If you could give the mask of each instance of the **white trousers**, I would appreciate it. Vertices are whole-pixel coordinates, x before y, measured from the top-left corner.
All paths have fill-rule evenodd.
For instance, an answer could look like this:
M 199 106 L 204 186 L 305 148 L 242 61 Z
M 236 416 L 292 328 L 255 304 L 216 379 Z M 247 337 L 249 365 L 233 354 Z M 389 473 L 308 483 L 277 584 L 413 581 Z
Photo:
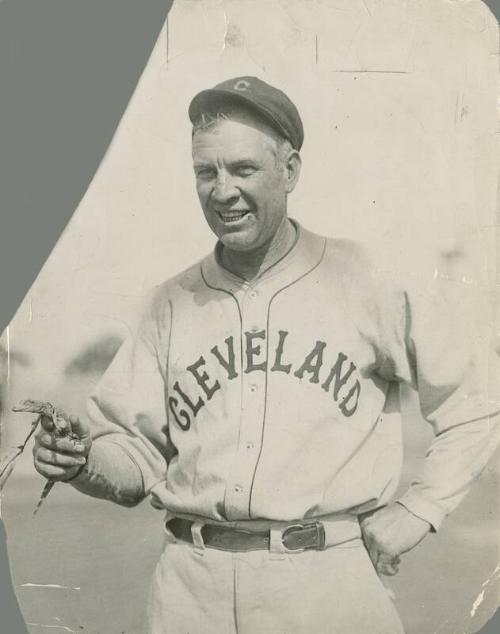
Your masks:
M 402 634 L 404 630 L 393 603 L 375 571 L 361 540 L 357 539 L 325 550 L 278 555 L 263 550 L 244 553 L 233 553 L 207 548 L 200 550 L 189 544 L 179 541 L 167 533 L 165 547 L 155 570 L 149 599 L 149 634 Z

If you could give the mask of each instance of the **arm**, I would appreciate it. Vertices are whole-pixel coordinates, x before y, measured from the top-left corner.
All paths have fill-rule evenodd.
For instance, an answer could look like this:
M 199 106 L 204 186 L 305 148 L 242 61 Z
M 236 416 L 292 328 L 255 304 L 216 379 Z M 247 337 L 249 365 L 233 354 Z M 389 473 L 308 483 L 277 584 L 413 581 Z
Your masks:
M 96 441 L 89 452 L 87 462 L 74 478 L 68 482 L 79 491 L 90 496 L 109 500 L 124 506 L 134 506 L 144 499 L 146 494 L 141 471 L 133 459 L 118 446 L 105 441 Z
M 82 492 L 100 498 L 107 499 L 126 506 L 133 506 L 142 500 L 145 494 L 141 472 L 131 458 L 120 449 L 111 443 L 100 442 L 92 443 L 90 426 L 86 422 L 74 417 L 68 417 L 68 423 L 76 440 L 53 434 L 53 426 L 50 418 L 43 416 L 39 433 L 35 437 L 35 444 L 33 449 L 35 469 L 50 481 L 68 482 Z
M 427 453 L 422 469 L 398 501 L 363 518 L 362 524 L 365 541 L 374 561 L 383 574 L 395 574 L 400 555 L 417 545 L 429 531 L 437 531 L 443 520 L 463 499 L 498 445 L 500 434 L 498 391 L 499 364 L 497 356 L 489 350 L 488 339 L 471 317 L 467 319 L 463 296 L 457 302 L 445 297 L 443 289 L 436 289 L 432 292 L 404 292 L 404 308 L 398 347 L 394 347 L 392 357 L 396 380 L 404 381 L 417 389 L 422 413 L 433 429 L 435 436 Z
M 424 295 L 408 292 L 406 296 L 407 314 L 406 318 L 407 328 L 406 344 L 413 385 L 417 388 L 422 415 L 433 428 L 434 438 L 427 452 L 422 468 L 399 501 L 412 513 L 428 521 L 434 531 L 438 530 L 446 516 L 456 508 L 466 495 L 497 447 L 500 439 L 500 359 L 493 349 L 488 325 L 479 315 L 487 311 L 462 289 L 450 297 L 445 287 L 436 287 L 428 294 Z
M 53 437 L 45 427 L 37 436 L 35 447 L 35 468 L 46 477 L 68 482 L 78 490 L 86 494 L 128 506 L 136 505 L 147 495 L 152 487 L 166 477 L 167 448 L 164 371 L 166 360 L 161 351 L 168 349 L 162 345 L 163 321 L 157 307 L 154 303 L 146 312 L 136 333 L 125 341 L 88 401 L 89 422 L 78 421 L 78 434 L 82 440 L 82 448 L 79 455 L 68 455 L 68 447 L 62 445 L 62 440 Z M 85 465 L 80 459 L 86 456 Z

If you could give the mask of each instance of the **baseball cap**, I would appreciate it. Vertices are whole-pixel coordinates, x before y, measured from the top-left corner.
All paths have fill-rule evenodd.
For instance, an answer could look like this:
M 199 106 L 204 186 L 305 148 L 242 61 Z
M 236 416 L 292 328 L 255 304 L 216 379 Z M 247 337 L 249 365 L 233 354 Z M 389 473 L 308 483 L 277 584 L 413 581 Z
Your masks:
M 223 81 L 212 88 L 199 92 L 191 101 L 188 112 L 191 122 L 195 123 L 204 110 L 211 108 L 215 105 L 229 103 L 243 104 L 255 112 L 292 144 L 293 149 L 300 150 L 304 139 L 303 125 L 297 108 L 285 93 L 256 77 L 244 76 Z

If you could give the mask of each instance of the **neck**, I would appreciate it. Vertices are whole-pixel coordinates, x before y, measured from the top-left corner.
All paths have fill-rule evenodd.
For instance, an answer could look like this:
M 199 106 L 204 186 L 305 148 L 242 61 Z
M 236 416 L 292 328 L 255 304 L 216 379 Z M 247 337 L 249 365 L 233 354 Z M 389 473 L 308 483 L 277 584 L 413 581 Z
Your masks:
M 296 229 L 286 216 L 284 218 L 278 229 L 269 243 L 251 251 L 246 252 L 236 251 L 223 247 L 221 255 L 222 263 L 225 268 L 246 280 L 250 281 L 256 278 L 263 272 L 283 257 L 291 248 L 295 240 L 296 234 Z

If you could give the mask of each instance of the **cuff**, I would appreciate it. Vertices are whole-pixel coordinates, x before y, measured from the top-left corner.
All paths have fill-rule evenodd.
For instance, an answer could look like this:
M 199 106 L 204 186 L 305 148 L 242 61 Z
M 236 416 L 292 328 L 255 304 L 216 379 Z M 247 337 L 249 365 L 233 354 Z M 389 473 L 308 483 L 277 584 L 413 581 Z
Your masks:
M 122 447 L 116 443 L 99 439 L 94 441 L 88 455 L 87 462 L 79 473 L 68 482 L 77 490 L 93 497 L 110 500 L 125 506 L 133 506 L 139 503 L 145 496 L 142 474 L 136 463 Z
M 87 480 L 92 467 L 91 466 L 93 459 L 92 453 L 94 450 L 94 446 L 93 444 L 89 453 L 86 457 L 86 462 L 81 466 L 76 475 L 69 479 L 63 482 L 70 484 L 74 484 L 84 482 Z
M 93 476 L 100 473 L 100 465 L 106 464 L 106 448 L 101 446 L 101 443 L 94 441 L 87 456 L 86 462 L 74 477 L 64 482 L 71 484 L 85 483 Z
M 85 463 L 81 465 L 75 475 L 70 478 L 66 480 L 61 481 L 65 483 L 70 483 L 77 479 L 78 477 L 82 472 L 86 466 L 88 461 L 88 455 Z
M 423 496 L 410 488 L 406 493 L 395 501 L 402 505 L 413 514 L 428 522 L 431 526 L 431 531 L 436 532 L 438 531 L 446 515 L 440 506 L 435 502 Z

